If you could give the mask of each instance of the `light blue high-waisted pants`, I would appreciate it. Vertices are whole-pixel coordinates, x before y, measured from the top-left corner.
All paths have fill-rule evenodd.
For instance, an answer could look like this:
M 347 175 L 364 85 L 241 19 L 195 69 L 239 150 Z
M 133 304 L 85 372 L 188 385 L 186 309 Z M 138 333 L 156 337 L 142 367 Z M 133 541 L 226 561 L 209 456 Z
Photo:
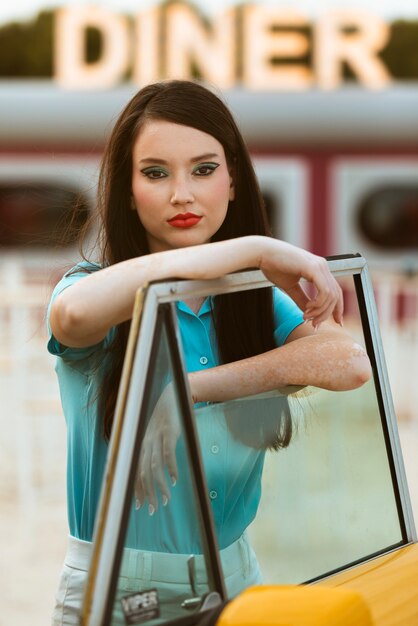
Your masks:
M 124 549 L 113 616 L 112 625 L 125 624 L 120 599 L 139 590 L 157 588 L 161 609 L 161 617 L 165 620 L 189 614 L 186 610 L 181 608 L 182 601 L 192 597 L 187 565 L 190 555 Z M 92 543 L 69 536 L 68 547 L 56 597 L 56 601 L 51 626 L 78 626 L 86 581 L 92 552 Z M 228 597 L 233 597 L 251 585 L 260 584 L 262 580 L 257 559 L 245 532 L 238 540 L 220 552 Z M 196 591 L 199 595 L 205 593 L 208 589 L 205 561 L 203 555 L 194 555 L 195 569 Z

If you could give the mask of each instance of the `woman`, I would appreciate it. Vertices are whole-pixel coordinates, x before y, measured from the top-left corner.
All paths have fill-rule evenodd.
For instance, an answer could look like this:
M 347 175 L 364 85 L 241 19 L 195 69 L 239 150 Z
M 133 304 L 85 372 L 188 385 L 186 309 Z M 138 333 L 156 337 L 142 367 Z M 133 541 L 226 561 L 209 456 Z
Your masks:
M 54 291 L 49 311 L 51 337 L 47 348 L 58 357 L 57 370 L 68 431 L 68 498 L 70 545 L 53 623 L 75 623 L 85 577 L 76 554 L 89 554 L 119 380 L 136 289 L 149 281 L 171 278 L 210 279 L 250 267 L 259 268 L 279 289 L 215 297 L 214 303 L 192 298 L 177 309 L 194 402 L 219 402 L 268 391 L 287 384 L 310 385 L 337 390 L 356 388 L 371 376 L 367 355 L 342 329 L 343 305 L 341 291 L 323 259 L 269 236 L 262 199 L 246 146 L 229 111 L 219 98 L 201 85 L 186 81 L 170 81 L 144 87 L 131 100 L 116 123 L 104 155 L 99 182 L 98 204 L 101 226 L 99 263 L 84 262 L 65 275 Z M 133 551 L 146 550 L 156 564 L 159 554 L 167 549 L 179 558 L 192 550 L 183 543 L 182 524 L 173 518 L 166 530 L 178 539 L 157 534 L 150 520 L 162 519 L 162 510 L 175 512 L 173 495 L 179 475 L 175 451 L 177 436 L 166 424 L 171 424 L 169 392 L 165 390 L 156 404 L 147 433 L 150 453 L 141 456 L 135 505 L 150 533 L 140 541 L 129 535 L 126 544 Z M 222 549 L 233 555 L 236 546 L 250 550 L 241 529 L 231 517 L 225 528 L 217 528 Z M 242 517 L 244 529 L 254 516 L 259 500 L 260 462 L 253 483 L 251 504 Z M 259 580 L 255 559 L 253 577 L 240 575 L 229 583 L 230 594 Z M 313 284 L 317 294 L 310 300 L 299 283 L 302 278 Z M 211 358 L 202 364 L 197 346 L 203 341 Z M 286 445 L 277 435 L 263 447 Z M 192 319 L 202 321 L 193 329 Z

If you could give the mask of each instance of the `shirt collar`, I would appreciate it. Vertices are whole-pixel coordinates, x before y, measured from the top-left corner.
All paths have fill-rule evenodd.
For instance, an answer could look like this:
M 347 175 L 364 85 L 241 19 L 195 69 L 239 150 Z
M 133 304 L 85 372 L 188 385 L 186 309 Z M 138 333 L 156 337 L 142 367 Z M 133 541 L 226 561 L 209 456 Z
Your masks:
M 212 309 L 212 297 L 207 297 L 204 301 L 200 309 L 198 314 L 196 314 L 182 301 L 176 302 L 176 306 L 178 310 L 190 315 L 199 317 L 207 313 L 210 313 Z

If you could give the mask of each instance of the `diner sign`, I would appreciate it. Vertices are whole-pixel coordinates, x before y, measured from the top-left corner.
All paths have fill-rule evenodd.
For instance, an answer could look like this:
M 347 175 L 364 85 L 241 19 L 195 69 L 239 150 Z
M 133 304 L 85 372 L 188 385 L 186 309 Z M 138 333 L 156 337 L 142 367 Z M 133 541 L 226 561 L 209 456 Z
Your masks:
M 252 90 L 305 90 L 315 87 L 326 90 L 336 90 L 343 82 L 344 63 L 349 66 L 357 81 L 366 88 L 382 89 L 392 81 L 388 71 L 378 54 L 388 42 L 390 30 L 388 25 L 378 17 L 364 10 L 350 9 L 336 9 L 324 12 L 312 23 L 304 13 L 294 8 L 253 5 L 231 8 L 215 16 L 210 22 L 202 17 L 192 5 L 179 2 L 142 11 L 131 19 L 100 6 L 68 7 L 57 10 L 55 16 L 55 79 L 62 87 L 72 89 L 110 88 L 121 82 L 131 69 L 133 82 L 141 85 L 166 78 L 192 79 L 195 67 L 202 78 L 223 88 L 242 87 Z M 85 53 L 88 28 L 98 29 L 101 37 L 101 55 L 95 62 L 87 62 Z M 308 53 L 313 61 L 308 65 L 303 59 Z M 306 28 L 311 28 L 311 37 L 307 33 Z

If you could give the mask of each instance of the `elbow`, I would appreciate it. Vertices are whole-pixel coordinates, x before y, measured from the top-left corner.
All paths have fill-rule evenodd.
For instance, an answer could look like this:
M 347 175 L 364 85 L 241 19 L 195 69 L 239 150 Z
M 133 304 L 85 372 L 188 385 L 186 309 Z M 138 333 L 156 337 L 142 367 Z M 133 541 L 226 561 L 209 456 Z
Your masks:
M 83 327 L 82 318 L 78 307 L 76 307 L 70 302 L 59 296 L 53 304 L 51 309 L 50 320 L 51 329 L 55 337 L 61 344 L 72 347 L 78 347 L 79 333 L 81 328 Z
M 372 369 L 370 363 L 367 358 L 367 363 L 357 364 L 353 371 L 352 378 L 352 383 L 349 389 L 356 389 L 361 387 L 371 379 L 372 375 Z
M 372 367 L 368 356 L 365 350 L 357 344 L 355 344 L 352 349 L 348 366 L 349 374 L 347 377 L 347 390 L 351 390 L 359 388 L 369 381 L 372 376 Z

